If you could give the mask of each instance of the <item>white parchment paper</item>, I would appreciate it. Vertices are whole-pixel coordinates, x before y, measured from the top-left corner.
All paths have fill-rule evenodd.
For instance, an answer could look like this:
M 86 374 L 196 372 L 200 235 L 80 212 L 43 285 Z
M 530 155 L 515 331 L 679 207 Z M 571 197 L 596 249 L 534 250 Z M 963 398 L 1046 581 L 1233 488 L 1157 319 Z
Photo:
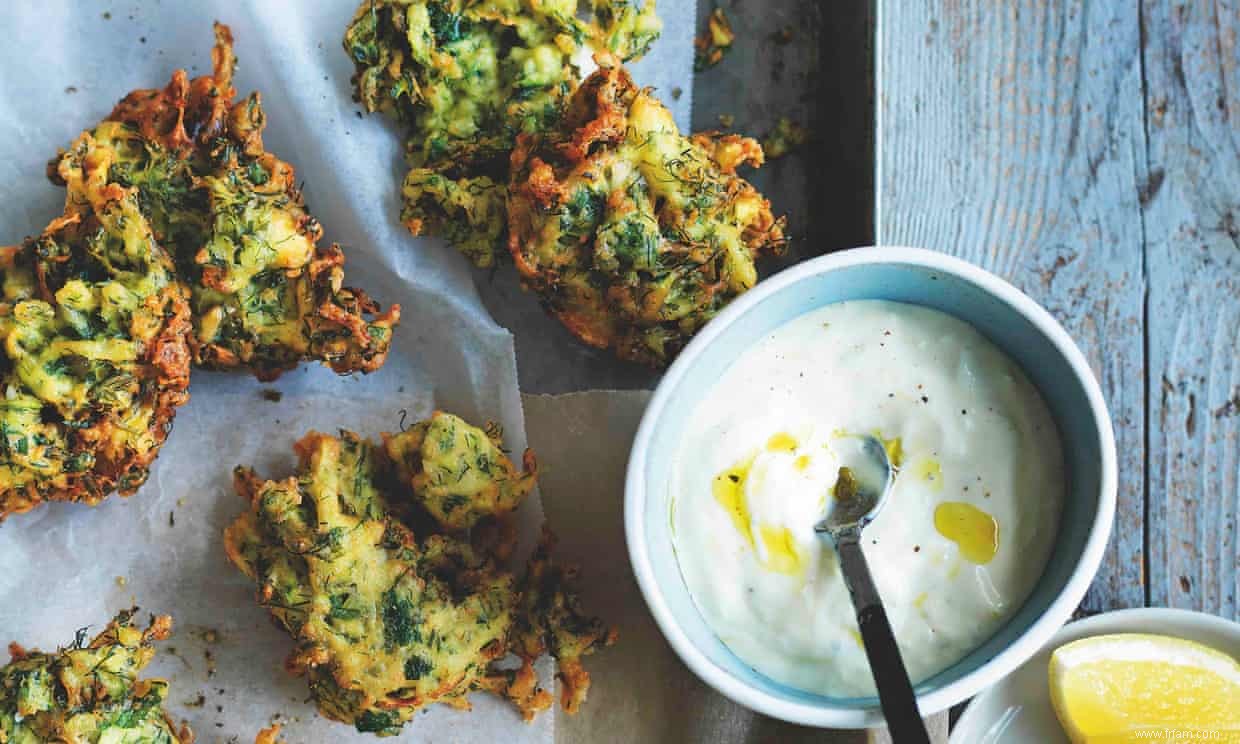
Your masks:
M 403 410 L 411 421 L 441 406 L 476 421 L 495 420 L 504 425 L 508 446 L 519 453 L 525 440 L 511 335 L 492 321 L 480 303 L 466 261 L 439 241 L 411 238 L 396 221 L 402 165 L 397 127 L 380 116 L 360 118 L 349 94 L 350 63 L 338 44 L 356 2 L 25 2 L 0 4 L 0 242 L 11 243 L 38 232 L 61 211 L 63 192 L 45 181 L 44 163 L 134 87 L 162 87 L 178 66 L 200 75 L 210 70 L 211 20 L 231 25 L 240 64 L 236 83 L 241 94 L 260 89 L 268 116 L 267 147 L 296 167 L 310 208 L 347 255 L 346 283 L 364 288 L 382 303 L 400 302 L 404 312 L 387 366 L 371 376 L 342 378 L 321 367 L 303 367 L 266 386 L 242 374 L 193 373 L 190 401 L 181 411 L 148 483 L 130 499 L 112 498 L 96 509 L 56 503 L 0 524 L 0 639 L 49 650 L 72 639 L 76 628 L 88 625 L 96 633 L 117 610 L 137 604 L 145 611 L 173 614 L 175 631 L 148 672 L 171 679 L 170 712 L 188 720 L 203 742 L 251 740 L 258 729 L 279 718 L 290 742 L 373 741 L 372 737 L 316 716 L 304 682 L 281 668 L 292 643 L 254 602 L 252 584 L 226 562 L 220 532 L 244 507 L 229 484 L 234 464 L 252 464 L 268 477 L 285 477 L 294 466 L 291 444 L 307 430 L 346 427 L 370 437 L 399 426 Z M 551 742 L 555 715 L 525 725 L 505 703 L 477 694 L 472 715 L 437 707 L 418 717 L 397 740 Z M 649 57 L 633 69 L 639 82 L 663 89 L 682 88 L 680 99 L 664 96 L 683 128 L 689 122 L 694 2 L 665 0 L 659 6 L 668 30 Z M 542 519 L 537 500 L 522 508 L 527 538 Z M 279 403 L 264 399 L 265 387 L 282 392 Z

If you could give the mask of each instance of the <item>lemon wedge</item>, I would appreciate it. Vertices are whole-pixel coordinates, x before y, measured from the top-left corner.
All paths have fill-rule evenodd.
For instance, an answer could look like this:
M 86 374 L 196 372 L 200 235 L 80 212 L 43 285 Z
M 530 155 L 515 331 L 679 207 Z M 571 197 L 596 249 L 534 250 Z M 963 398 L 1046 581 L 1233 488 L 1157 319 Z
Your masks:
M 1163 636 L 1142 634 L 1115 634 L 1087 638 L 1066 644 L 1053 652 L 1048 670 L 1052 704 L 1059 719 L 1074 744 L 1098 744 L 1135 741 L 1145 732 L 1174 733 L 1181 737 L 1200 732 L 1213 738 L 1201 740 L 1240 741 L 1240 663 L 1227 654 L 1195 642 Z

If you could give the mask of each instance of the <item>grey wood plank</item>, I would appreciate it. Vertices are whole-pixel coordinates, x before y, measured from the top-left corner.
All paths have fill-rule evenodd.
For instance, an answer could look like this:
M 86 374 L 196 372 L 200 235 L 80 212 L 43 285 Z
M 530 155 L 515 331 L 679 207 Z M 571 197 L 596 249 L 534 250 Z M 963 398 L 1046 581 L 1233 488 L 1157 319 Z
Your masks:
M 1086 611 L 1144 605 L 1144 413 L 1142 228 L 1138 191 L 1147 182 L 1137 1 L 1091 3 L 1062 0 L 979 0 L 910 2 L 878 0 L 878 235 L 880 243 L 917 245 L 949 252 L 981 265 L 1010 280 L 1049 309 L 1081 345 L 1103 387 L 1116 428 L 1120 458 L 1119 505 L 1115 529 L 1100 572 L 1082 606 Z
M 1151 604 L 1198 609 L 1235 619 L 1239 617 L 1237 514 L 1240 509 L 1240 40 L 1240 4 L 1232 0 L 1181 2 L 1146 0 L 1143 6 L 1146 95 L 1150 180 L 1144 189 L 1149 291 L 1150 438 L 1149 549 Z

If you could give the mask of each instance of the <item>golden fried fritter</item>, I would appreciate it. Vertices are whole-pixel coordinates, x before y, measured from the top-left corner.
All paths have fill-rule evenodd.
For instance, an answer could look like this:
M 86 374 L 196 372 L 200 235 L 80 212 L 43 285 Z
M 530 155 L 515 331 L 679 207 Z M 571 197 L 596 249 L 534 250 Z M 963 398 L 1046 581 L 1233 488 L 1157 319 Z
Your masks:
M 549 601 L 572 612 L 547 611 L 548 601 L 533 601 L 534 618 L 522 618 L 527 606 L 515 577 L 500 566 L 487 545 L 504 545 L 507 540 L 470 542 L 459 535 L 454 509 L 447 510 L 451 520 L 418 537 L 398 516 L 397 503 L 419 502 L 434 516 L 441 501 L 416 493 L 432 484 L 425 463 L 449 462 L 454 468 L 466 452 L 487 457 L 495 490 L 476 473 L 461 508 L 478 517 L 503 517 L 533 485 L 533 468 L 521 476 L 484 431 L 441 413 L 378 446 L 345 431 L 338 438 L 313 432 L 298 442 L 299 476 L 282 481 L 263 481 L 247 468 L 236 469 L 236 487 L 251 506 L 225 531 L 225 549 L 231 561 L 258 584 L 258 600 L 298 643 L 286 664 L 291 673 L 307 676 L 312 695 L 322 715 L 380 735 L 396 734 L 418 709 L 437 702 L 468 709 L 467 693 L 483 689 L 508 696 L 528 715 L 549 706 L 550 696 L 538 687 L 531 661 L 545 649 L 564 653 L 574 679 L 589 681 L 577 662 L 582 648 L 594 646 L 602 624 L 579 615 L 572 596 Z M 510 648 L 523 657 L 522 668 L 505 672 L 492 665 L 506 656 Z M 538 580 L 540 590 L 551 593 L 546 580 Z
M 175 408 L 187 400 L 190 320 L 186 293 L 176 279 L 172 261 L 158 244 L 141 209 L 139 191 L 109 182 L 108 174 L 115 165 L 114 152 L 84 133 L 60 159 L 58 175 L 67 188 L 66 213 L 52 222 L 40 237 L 0 250 L 0 368 L 4 394 L 0 402 L 0 517 L 27 511 L 48 499 L 96 504 L 114 490 L 130 495 L 142 484 L 172 422 Z
M 213 368 L 243 367 L 268 380 L 303 360 L 322 360 L 340 373 L 375 370 L 385 359 L 400 309 L 395 305 L 384 314 L 363 292 L 342 287 L 344 257 L 337 246 L 319 247 L 320 226 L 305 210 L 290 166 L 264 150 L 261 139 L 264 118 L 257 94 L 235 104 L 231 80 L 234 63 L 228 29 L 217 24 L 214 74 L 191 81 L 179 70 L 166 89 L 132 92 L 101 125 L 83 134 L 49 165 L 49 176 L 67 190 L 65 212 L 38 237 L 0 251 L 0 373 L 6 393 L 0 404 L 0 519 L 52 499 L 96 504 L 115 489 L 128 496 L 142 484 L 172 422 L 175 407 L 186 401 L 190 361 Z
M 484 517 L 497 517 L 514 511 L 533 488 L 536 480 L 536 464 L 532 452 L 526 451 L 524 458 L 524 472 L 520 472 L 501 450 L 501 432 L 494 427 L 484 431 L 451 414 L 436 411 L 430 419 L 416 424 L 400 434 L 383 436 L 385 452 L 395 465 L 398 479 L 411 487 L 414 499 L 443 527 L 452 530 L 468 530 Z
M 577 18 L 579 0 L 363 0 L 346 32 L 343 45 L 355 65 L 355 97 L 368 112 L 384 111 L 394 115 L 407 131 L 406 155 L 411 169 L 404 181 L 402 220 L 413 233 L 442 235 L 480 267 L 492 265 L 505 228 L 504 205 L 509 156 L 516 134 L 543 131 L 554 126 L 580 75 L 572 59 L 587 43 L 629 60 L 643 55 L 662 29 L 651 0 L 639 8 L 628 0 L 592 0 L 593 19 L 589 24 Z
M 379 490 L 383 451 L 347 432 L 338 439 L 313 432 L 298 443 L 302 476 L 279 482 L 262 482 L 250 471 L 238 470 L 238 489 L 254 506 L 225 531 L 225 546 L 231 561 L 259 583 L 259 600 L 299 643 L 286 665 L 292 672 L 307 675 L 319 709 L 327 717 L 354 725 L 361 731 L 395 734 L 416 710 L 432 702 L 462 698 L 485 675 L 488 662 L 502 656 L 515 600 L 513 581 L 463 543 L 435 535 L 419 544 L 409 530 L 387 515 L 384 493 Z
M 560 128 L 541 136 L 521 135 L 512 159 L 512 181 L 509 188 L 509 249 L 526 287 L 537 293 L 546 307 L 586 344 L 613 349 L 621 357 L 654 365 L 666 364 L 700 328 L 731 300 L 757 282 L 756 256 L 783 249 L 783 219 L 774 218 L 767 200 L 735 172 L 741 164 L 761 165 L 764 154 L 756 141 L 735 135 L 703 134 L 686 137 L 679 132 L 668 110 L 646 90 L 636 88 L 626 71 L 611 60 L 599 59 L 603 66 L 576 91 Z
M 112 158 L 109 181 L 137 191 L 139 204 L 158 240 L 173 256 L 181 279 L 190 288 L 194 327 L 190 339 L 195 364 L 213 369 L 246 368 L 266 381 L 306 360 L 321 360 L 340 373 L 375 371 L 386 357 L 400 309 L 394 305 L 380 315 L 378 305 L 360 290 L 342 287 L 344 257 L 338 246 L 318 246 L 323 229 L 306 209 L 291 166 L 264 149 L 262 138 L 265 118 L 257 92 L 237 102 L 232 80 L 235 60 L 228 28 L 217 23 L 212 74 L 191 80 L 179 69 L 164 90 L 134 90 L 117 105 L 110 117 L 91 132 L 92 140 Z
M 187 726 L 176 727 L 163 708 L 168 685 L 163 679 L 138 679 L 138 675 L 154 656 L 153 641 L 166 639 L 171 629 L 171 617 L 155 617 L 144 632 L 131 623 L 137 608 L 119 614 L 102 633 L 86 644 L 83 629 L 74 644 L 53 654 L 24 650 L 14 642 L 9 648 L 13 660 L 0 670 L 0 740 L 9 744 L 38 744 L 46 741 L 67 744 L 192 744 L 194 736 Z

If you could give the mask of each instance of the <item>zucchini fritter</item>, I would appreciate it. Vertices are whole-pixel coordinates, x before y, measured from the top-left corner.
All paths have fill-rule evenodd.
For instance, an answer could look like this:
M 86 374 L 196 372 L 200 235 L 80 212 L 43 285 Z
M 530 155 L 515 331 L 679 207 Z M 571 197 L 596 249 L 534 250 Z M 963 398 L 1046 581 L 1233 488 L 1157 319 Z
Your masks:
M 0 670 L 0 740 L 9 744 L 38 744 L 46 741 L 67 744 L 192 744 L 194 736 L 187 726 L 176 727 L 163 708 L 168 686 L 165 680 L 137 678 L 154 655 L 153 641 L 167 639 L 172 624 L 169 616 L 154 617 L 144 632 L 131 623 L 137 608 L 118 614 L 102 633 L 86 644 L 83 630 L 74 644 L 53 654 L 24 650 L 14 642 L 9 648 L 13 660 Z
M 532 452 L 525 452 L 523 474 L 501 450 L 501 433 L 494 427 L 484 430 L 472 426 L 454 415 L 436 411 L 429 420 L 418 423 L 398 435 L 383 435 L 386 455 L 393 461 L 400 482 L 411 487 L 414 499 L 444 528 L 452 530 L 468 530 L 484 517 L 497 517 L 514 511 L 533 488 L 536 480 L 536 465 Z
M 613 348 L 620 357 L 655 365 L 666 364 L 700 328 L 731 300 L 758 281 L 755 258 L 764 252 L 779 252 L 784 244 L 783 219 L 772 216 L 769 202 L 735 171 L 742 164 L 762 165 L 764 153 L 756 141 L 735 135 L 703 134 L 683 137 L 666 108 L 647 90 L 636 88 L 625 69 L 601 58 L 602 67 L 576 91 L 560 127 L 541 136 L 521 135 L 513 155 L 508 207 L 509 248 L 525 286 L 538 294 L 546 308 L 584 342 L 600 348 Z
M 468 709 L 467 693 L 483 689 L 510 697 L 528 717 L 550 705 L 550 696 L 538 687 L 531 663 L 543 650 L 562 653 L 582 698 L 589 679 L 578 663 L 579 656 L 612 639 L 598 621 L 580 616 L 571 595 L 552 601 L 574 612 L 547 612 L 547 601 L 526 600 L 514 575 L 500 566 L 484 538 L 472 543 L 459 533 L 461 522 L 449 508 L 450 519 L 419 536 L 398 516 L 404 503 L 417 502 L 438 517 L 447 490 L 429 499 L 422 492 L 433 483 L 426 463 L 462 464 L 464 453 L 487 458 L 489 470 L 456 471 L 471 483 L 457 494 L 468 501 L 458 506 L 471 520 L 503 518 L 533 486 L 532 457 L 527 457 L 529 471 L 521 476 L 485 432 L 447 414 L 436 413 L 434 418 L 377 445 L 344 431 L 337 437 L 311 432 L 295 446 L 300 459 L 299 475 L 282 481 L 262 481 L 252 470 L 237 468 L 236 489 L 251 505 L 225 532 L 225 549 L 232 563 L 259 584 L 258 600 L 298 643 L 286 665 L 291 672 L 305 676 L 322 715 L 380 735 L 396 734 L 416 711 L 436 701 Z M 522 667 L 507 671 L 494 667 L 511 650 L 522 657 Z
M 67 187 L 65 214 L 51 223 L 41 236 L 0 250 L 0 370 L 5 394 L 0 402 L 0 517 L 27 511 L 48 499 L 96 504 L 114 490 L 130 495 L 142 484 L 172 422 L 175 408 L 187 400 L 190 319 L 186 293 L 176 279 L 171 258 L 160 248 L 141 209 L 139 191 L 109 182 L 108 174 L 115 164 L 114 152 L 84 133 L 60 159 L 57 175 Z
M 640 9 L 631 0 L 592 0 L 593 20 L 588 24 L 577 17 L 579 0 L 363 0 L 345 33 L 344 47 L 355 65 L 355 97 L 367 111 L 392 113 L 407 131 L 406 154 L 411 169 L 404 180 L 402 220 L 415 236 L 424 232 L 444 236 L 478 266 L 492 265 L 505 227 L 504 204 L 509 158 L 516 134 L 539 132 L 554 127 L 580 76 L 572 58 L 588 45 L 631 60 L 644 54 L 661 29 L 653 0 L 647 0 Z
M 91 134 L 98 147 L 108 149 L 113 162 L 108 180 L 137 190 L 139 204 L 161 244 L 173 255 L 180 277 L 190 288 L 194 327 L 190 339 L 195 364 L 215 369 L 246 368 L 266 381 L 304 361 L 319 359 L 341 374 L 378 369 L 386 357 L 400 309 L 394 305 L 380 315 L 378 305 L 360 290 L 342 287 L 344 257 L 338 245 L 318 246 L 323 229 L 306 209 L 291 166 L 265 150 L 262 140 L 265 117 L 258 92 L 236 102 L 232 79 L 235 62 L 229 28 L 216 23 L 212 74 L 189 80 L 185 70 L 177 70 L 166 88 L 132 91 Z

